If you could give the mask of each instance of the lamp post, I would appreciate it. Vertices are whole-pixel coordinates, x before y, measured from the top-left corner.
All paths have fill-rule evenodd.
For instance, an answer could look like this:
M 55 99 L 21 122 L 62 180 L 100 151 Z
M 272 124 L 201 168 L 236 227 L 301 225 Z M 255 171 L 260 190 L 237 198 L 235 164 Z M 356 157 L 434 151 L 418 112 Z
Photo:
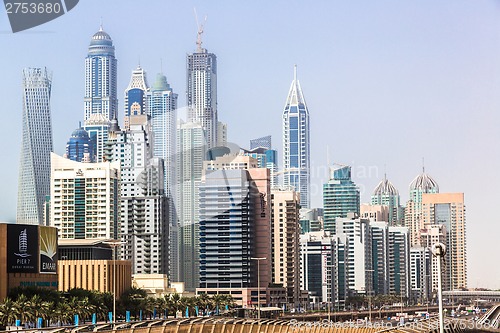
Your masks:
M 438 290 L 439 312 L 440 333 L 444 333 L 444 323 L 443 313 L 442 290 L 442 286 L 441 265 L 441 261 L 444 257 L 446 253 L 446 248 L 444 244 L 438 242 L 432 246 L 432 253 L 437 257 L 438 279 Z
M 118 240 L 110 240 L 102 243 L 107 244 L 112 247 L 113 265 L 113 304 L 112 323 L 115 324 L 116 322 L 116 247 L 117 247 L 124 243 Z
M 266 259 L 266 257 L 252 257 L 249 259 L 254 260 L 258 261 L 257 262 L 258 270 L 257 278 L 258 286 L 258 318 L 259 320 L 261 319 L 261 315 L 260 298 L 260 261 Z

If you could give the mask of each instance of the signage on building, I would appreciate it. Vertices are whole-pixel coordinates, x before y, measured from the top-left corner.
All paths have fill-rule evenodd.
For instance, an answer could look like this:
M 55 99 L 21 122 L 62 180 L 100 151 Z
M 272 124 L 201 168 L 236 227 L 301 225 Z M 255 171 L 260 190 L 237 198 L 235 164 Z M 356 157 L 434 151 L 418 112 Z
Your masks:
M 39 273 L 38 257 L 39 253 L 38 238 L 38 226 L 34 225 L 25 225 L 9 224 L 7 230 L 7 273 Z
M 57 229 L 43 226 L 39 227 L 40 265 L 40 273 L 57 274 Z

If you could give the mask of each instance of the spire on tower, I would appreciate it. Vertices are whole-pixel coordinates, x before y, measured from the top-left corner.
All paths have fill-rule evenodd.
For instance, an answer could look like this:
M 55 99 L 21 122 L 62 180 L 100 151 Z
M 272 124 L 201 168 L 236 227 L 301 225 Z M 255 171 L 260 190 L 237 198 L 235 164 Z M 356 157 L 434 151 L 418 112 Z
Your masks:
M 100 21 L 100 26 L 99 31 L 103 31 L 103 22 L 101 21 L 103 21 L 101 16 Z

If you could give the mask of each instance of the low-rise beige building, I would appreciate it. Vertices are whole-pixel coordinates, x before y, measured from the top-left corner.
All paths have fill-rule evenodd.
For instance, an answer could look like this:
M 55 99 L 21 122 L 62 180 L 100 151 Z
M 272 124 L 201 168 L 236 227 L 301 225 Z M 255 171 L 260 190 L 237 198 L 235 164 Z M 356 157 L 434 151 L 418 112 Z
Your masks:
M 132 284 L 132 274 L 131 261 L 125 260 L 112 260 L 114 252 L 111 245 L 102 240 L 88 240 L 59 240 L 60 258 L 58 263 L 59 291 L 67 291 L 68 289 L 79 288 L 103 292 L 116 293 L 116 297 L 119 298 L 123 292 L 131 288 Z

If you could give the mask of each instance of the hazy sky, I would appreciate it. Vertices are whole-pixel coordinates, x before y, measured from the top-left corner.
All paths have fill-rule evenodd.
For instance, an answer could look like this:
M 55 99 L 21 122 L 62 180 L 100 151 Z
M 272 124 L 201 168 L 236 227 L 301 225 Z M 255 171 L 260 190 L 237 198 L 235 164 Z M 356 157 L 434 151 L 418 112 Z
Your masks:
M 246 147 L 249 139 L 272 134 L 274 147 L 281 152 L 281 115 L 293 75 L 293 65 L 298 64 L 298 75 L 310 112 L 312 156 L 312 205 L 319 208 L 322 204 L 321 185 L 327 178 L 327 149 L 330 161 L 353 165 L 354 178 L 362 190 L 362 201 L 367 203 L 373 189 L 386 171 L 388 177 L 400 192 L 403 203 L 408 199 L 408 185 L 421 170 L 424 157 L 426 170 L 438 182 L 441 192 L 464 192 L 467 208 L 469 286 L 500 288 L 500 269 L 496 257 L 500 251 L 500 219 L 497 213 L 500 184 L 500 159 L 498 145 L 500 134 L 500 0 L 431 0 L 409 1 L 394 0 L 312 1 L 177 1 L 81 0 L 77 7 L 62 17 L 26 32 L 12 34 L 4 9 L 0 12 L 1 66 L 0 73 L 1 111 L 3 123 L 0 139 L 2 143 L 0 221 L 15 221 L 22 106 L 21 72 L 24 67 L 47 67 L 53 71 L 52 114 L 54 151 L 62 155 L 69 136 L 83 118 L 84 62 L 91 36 L 97 31 L 102 16 L 104 29 L 114 40 L 118 62 L 119 121 L 123 124 L 123 92 L 129 82 L 131 72 L 140 62 L 152 83 L 163 59 L 163 70 L 175 92 L 179 93 L 179 106 L 185 106 L 186 54 L 195 51 L 196 29 L 193 7 L 197 8 L 200 19 L 208 15 L 202 45 L 218 57 L 218 119 L 228 123 L 228 140 Z

